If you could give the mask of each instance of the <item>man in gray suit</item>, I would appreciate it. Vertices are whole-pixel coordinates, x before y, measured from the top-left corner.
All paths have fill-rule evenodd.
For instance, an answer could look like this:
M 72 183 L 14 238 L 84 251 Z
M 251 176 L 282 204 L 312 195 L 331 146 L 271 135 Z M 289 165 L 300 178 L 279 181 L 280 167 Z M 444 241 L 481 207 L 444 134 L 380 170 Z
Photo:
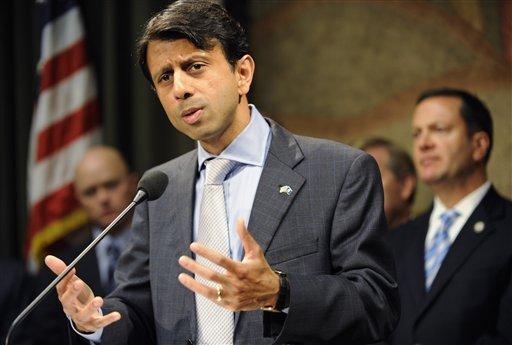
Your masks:
M 381 238 L 386 229 L 381 185 L 377 166 L 370 155 L 338 143 L 293 135 L 271 120 L 263 117 L 247 98 L 255 68 L 243 29 L 219 5 L 204 1 L 178 1 L 153 17 L 148 23 L 139 44 L 139 62 L 145 75 L 155 90 L 173 126 L 199 143 L 197 149 L 157 167 L 169 176 L 169 184 L 159 200 L 143 203 L 137 207 L 133 218 L 134 242 L 122 257 L 116 275 L 118 288 L 106 299 L 96 296 L 76 274 L 70 274 L 57 288 L 64 310 L 83 337 L 106 344 L 175 344 L 366 343 L 381 340 L 391 332 L 398 318 L 398 299 L 391 254 Z M 56 273 L 63 271 L 64 263 L 54 257 L 46 257 L 46 263 Z M 211 177 L 220 171 L 224 172 L 222 178 Z

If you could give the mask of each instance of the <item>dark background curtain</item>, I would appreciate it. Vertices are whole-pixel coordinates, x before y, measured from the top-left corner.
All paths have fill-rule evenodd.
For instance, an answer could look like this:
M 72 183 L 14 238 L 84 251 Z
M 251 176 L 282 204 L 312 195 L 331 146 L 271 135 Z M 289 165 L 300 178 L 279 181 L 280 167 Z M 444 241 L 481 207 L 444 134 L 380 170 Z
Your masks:
M 169 0 L 76 0 L 80 6 L 85 25 L 88 56 L 96 71 L 98 92 L 103 122 L 104 143 L 118 147 L 123 153 L 134 171 L 141 173 L 150 167 L 168 160 L 193 148 L 195 144 L 172 128 L 155 95 L 139 70 L 134 54 L 136 41 L 145 23 L 151 15 L 167 6 Z M 39 42 L 34 0 L 8 0 L 0 2 L 0 43 L 0 184 L 0 257 L 22 257 L 27 217 L 26 196 L 27 159 L 30 128 L 34 103 L 36 66 L 39 53 Z M 246 1 L 225 1 L 226 8 L 243 23 L 247 24 Z

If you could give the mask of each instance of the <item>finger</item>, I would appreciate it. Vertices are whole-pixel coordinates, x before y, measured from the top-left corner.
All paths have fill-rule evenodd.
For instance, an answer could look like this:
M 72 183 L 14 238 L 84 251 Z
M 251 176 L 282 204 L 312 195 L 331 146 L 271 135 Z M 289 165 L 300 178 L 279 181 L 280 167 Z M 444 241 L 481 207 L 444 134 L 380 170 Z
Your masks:
M 181 256 L 178 261 L 181 266 L 191 272 L 205 279 L 218 283 L 223 284 L 227 284 L 227 279 L 222 273 L 215 271 L 200 264 L 196 261 L 186 256 Z
M 53 272 L 58 275 L 66 268 L 66 264 L 63 261 L 56 257 L 51 255 L 45 256 L 45 263 L 49 269 Z M 58 294 L 60 295 L 65 292 L 69 283 L 75 280 L 75 276 L 76 270 L 73 268 L 59 283 L 56 287 Z
M 199 255 L 208 260 L 222 267 L 231 272 L 235 272 L 240 262 L 232 260 L 232 259 L 225 256 L 213 249 L 207 247 L 197 242 L 193 242 L 190 246 L 191 251 L 198 255 Z
M 117 321 L 121 318 L 121 314 L 118 312 L 113 312 L 103 316 L 101 315 L 93 317 L 86 322 L 82 323 L 76 320 L 73 320 L 79 331 L 86 332 L 96 332 L 98 329 L 103 328 Z
M 243 218 L 239 218 L 237 221 L 237 232 L 242 243 L 245 253 L 246 257 L 248 255 L 254 254 L 254 253 L 259 251 L 260 247 L 249 232 L 246 227 Z
M 63 261 L 56 257 L 51 255 L 47 255 L 44 260 L 46 265 L 51 270 L 57 275 L 59 275 L 66 268 L 66 264 Z
M 121 319 L 121 314 L 118 312 L 113 312 L 101 317 L 99 317 L 94 319 L 93 324 L 95 328 L 95 330 L 106 327 L 107 326 Z
M 102 316 L 99 310 L 103 304 L 103 299 L 100 297 L 94 297 L 90 302 L 86 304 L 84 308 L 74 315 L 73 320 L 76 322 L 81 324 L 90 322 L 94 319 Z
M 187 288 L 195 293 L 199 294 L 215 302 L 217 297 L 217 290 L 200 283 L 189 275 L 184 273 L 182 273 L 178 276 L 178 280 Z
M 78 297 L 82 291 L 85 284 L 82 281 L 78 280 L 69 285 L 69 287 L 59 298 L 66 314 L 73 317 L 88 303 L 92 300 L 93 296 L 90 296 L 90 300 L 79 300 Z

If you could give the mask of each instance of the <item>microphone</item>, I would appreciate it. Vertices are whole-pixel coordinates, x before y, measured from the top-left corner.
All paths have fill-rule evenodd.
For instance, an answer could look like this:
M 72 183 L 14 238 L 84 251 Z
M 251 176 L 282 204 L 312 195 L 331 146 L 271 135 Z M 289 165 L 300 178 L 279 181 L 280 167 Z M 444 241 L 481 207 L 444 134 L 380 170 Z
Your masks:
M 146 199 L 150 201 L 158 199 L 163 193 L 167 186 L 168 182 L 168 178 L 166 174 L 158 170 L 149 170 L 143 175 L 138 184 L 137 188 L 137 192 L 132 202 L 101 232 L 99 236 L 94 239 L 61 273 L 20 313 L 12 323 L 8 331 L 5 341 L 5 345 L 9 344 L 10 335 L 15 328 L 47 295 L 75 266 L 78 262 L 106 236 L 110 230 L 118 224 L 121 219 L 137 205 Z

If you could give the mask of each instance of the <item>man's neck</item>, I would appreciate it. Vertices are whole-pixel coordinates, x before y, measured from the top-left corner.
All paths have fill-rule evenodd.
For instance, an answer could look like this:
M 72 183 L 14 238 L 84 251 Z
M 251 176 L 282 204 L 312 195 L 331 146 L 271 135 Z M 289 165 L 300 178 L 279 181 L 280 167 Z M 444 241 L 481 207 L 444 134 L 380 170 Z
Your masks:
M 250 110 L 247 98 L 246 96 L 242 96 L 235 112 L 234 118 L 232 123 L 228 129 L 218 137 L 213 138 L 206 140 L 201 140 L 200 143 L 205 150 L 211 154 L 218 155 L 230 145 L 234 140 L 244 129 L 248 125 L 250 121 Z
M 462 178 L 455 181 L 448 181 L 432 186 L 433 191 L 446 208 L 451 208 L 456 205 L 459 201 L 482 185 L 487 181 L 485 170 L 478 170 L 473 174 L 469 175 L 462 179 Z
M 390 230 L 394 229 L 410 220 L 411 218 L 411 212 L 410 207 L 404 207 L 402 212 L 401 213 L 396 215 L 393 220 L 389 223 L 389 226 L 388 226 Z

